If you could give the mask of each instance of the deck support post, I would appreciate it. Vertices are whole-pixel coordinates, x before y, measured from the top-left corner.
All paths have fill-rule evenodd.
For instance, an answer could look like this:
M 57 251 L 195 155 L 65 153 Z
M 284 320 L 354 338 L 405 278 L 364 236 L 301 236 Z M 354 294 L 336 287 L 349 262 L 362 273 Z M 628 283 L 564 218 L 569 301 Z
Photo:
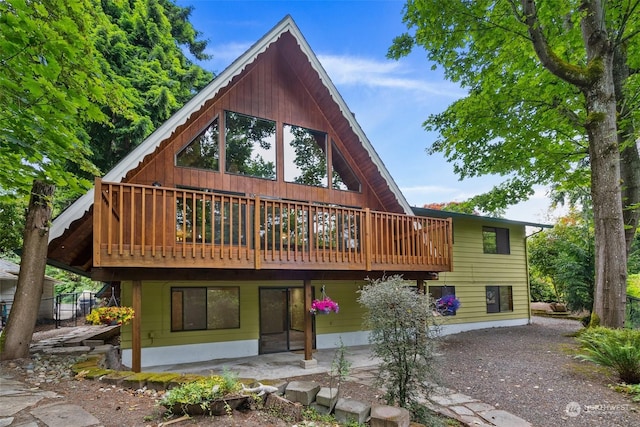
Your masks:
M 132 287 L 132 307 L 134 311 L 134 317 L 132 321 L 132 371 L 137 373 L 141 371 L 141 327 L 142 319 L 141 312 L 142 282 L 139 280 L 134 280 Z
M 305 317 L 304 340 L 304 360 L 308 361 L 312 360 L 312 349 L 313 345 L 312 340 L 313 336 L 312 323 L 313 322 L 312 315 L 310 311 L 312 302 L 312 291 L 311 280 L 307 278 L 308 279 L 304 279 L 304 297 Z

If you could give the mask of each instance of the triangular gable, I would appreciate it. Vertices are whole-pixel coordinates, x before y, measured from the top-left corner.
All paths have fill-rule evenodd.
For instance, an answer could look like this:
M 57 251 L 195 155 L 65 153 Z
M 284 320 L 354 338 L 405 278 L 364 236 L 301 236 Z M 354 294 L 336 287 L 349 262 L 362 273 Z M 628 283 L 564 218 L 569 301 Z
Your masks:
M 190 116 L 204 106 L 207 101 L 215 97 L 218 92 L 226 86 L 274 42 L 283 34 L 288 32 L 292 35 L 329 92 L 332 98 L 367 152 L 373 164 L 375 165 L 399 204 L 407 215 L 413 215 L 413 211 L 346 104 L 292 18 L 288 15 L 269 32 L 251 47 L 158 128 L 128 155 L 103 177 L 104 181 L 113 182 L 121 182 L 128 172 L 137 167 L 146 156 L 154 152 L 164 140 L 170 137 L 177 128 L 187 122 Z M 49 237 L 49 242 L 61 236 L 73 221 L 80 219 L 92 206 L 94 199 L 94 189 L 92 188 L 72 204 L 53 221 Z

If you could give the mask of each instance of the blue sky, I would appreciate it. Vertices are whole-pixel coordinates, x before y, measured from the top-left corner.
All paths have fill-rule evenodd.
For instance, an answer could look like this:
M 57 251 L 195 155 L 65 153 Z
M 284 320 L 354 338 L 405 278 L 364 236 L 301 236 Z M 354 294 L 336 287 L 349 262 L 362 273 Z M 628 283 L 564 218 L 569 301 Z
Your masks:
M 407 30 L 401 19 L 404 1 L 393 0 L 315 1 L 263 1 L 177 0 L 178 5 L 195 7 L 190 20 L 209 42 L 207 52 L 213 56 L 212 60 L 199 63 L 206 69 L 219 73 L 288 14 L 291 15 L 334 83 L 410 204 L 416 206 L 434 202 L 461 201 L 476 194 L 487 191 L 500 180 L 494 177 L 485 177 L 462 181 L 453 173 L 453 167 L 439 155 L 428 155 L 426 149 L 438 136 L 425 131 L 421 125 L 429 115 L 444 111 L 448 105 L 465 94 L 464 90 L 444 79 L 441 67 L 433 71 L 424 51 L 417 49 L 409 56 L 399 61 L 386 59 L 386 53 L 394 37 Z M 543 188 L 529 201 L 508 209 L 505 216 L 510 219 L 537 222 L 549 222 L 546 213 L 549 205 Z

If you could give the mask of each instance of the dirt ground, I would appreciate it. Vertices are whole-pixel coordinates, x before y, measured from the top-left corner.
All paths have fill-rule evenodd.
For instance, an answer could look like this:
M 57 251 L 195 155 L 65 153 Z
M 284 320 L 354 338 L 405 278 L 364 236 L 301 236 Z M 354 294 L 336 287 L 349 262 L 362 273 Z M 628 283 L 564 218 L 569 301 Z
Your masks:
M 41 389 L 55 392 L 68 402 L 79 405 L 100 420 L 104 426 L 157 426 L 164 425 L 185 426 L 189 425 L 227 427 L 233 426 L 260 427 L 281 427 L 293 425 L 290 420 L 284 420 L 266 410 L 253 410 L 247 409 L 235 410 L 231 416 L 196 416 L 190 419 L 185 419 L 179 416 L 168 414 L 165 408 L 156 403 L 163 393 L 149 390 L 132 390 L 96 381 L 77 378 L 70 378 L 49 382 L 39 382 L 37 386 Z M 380 403 L 380 390 L 353 382 L 345 382 L 341 388 L 341 395 L 372 403 Z M 18 381 L 33 384 L 34 373 L 26 373 L 32 363 L 31 359 L 22 359 L 10 362 L 0 362 L 0 368 Z M 49 325 L 39 325 L 32 339 L 36 341 L 53 337 L 62 331 Z M 326 387 L 326 375 L 309 376 L 289 378 L 287 380 L 312 380 Z M 25 422 L 29 418 L 27 413 L 19 413 L 13 424 L 20 425 L 21 416 Z M 44 399 L 39 405 L 50 404 L 58 399 Z M 334 425 L 315 422 L 314 426 L 321 427 Z M 301 426 L 306 424 L 297 423 Z

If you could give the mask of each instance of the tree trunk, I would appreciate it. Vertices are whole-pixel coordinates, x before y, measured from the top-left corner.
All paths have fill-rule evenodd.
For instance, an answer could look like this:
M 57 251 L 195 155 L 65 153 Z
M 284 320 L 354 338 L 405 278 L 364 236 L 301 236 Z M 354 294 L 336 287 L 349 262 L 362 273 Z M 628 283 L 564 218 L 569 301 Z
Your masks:
M 25 225 L 20 271 L 14 301 L 9 316 L 7 326 L 5 330 L 6 336 L 3 344 L 1 355 L 1 360 L 8 360 L 29 357 L 29 347 L 37 319 L 42 293 L 47 255 L 49 228 L 51 216 L 52 197 L 55 189 L 53 185 L 36 180 L 33 184 Z
M 623 218 L 625 226 L 625 234 L 627 257 L 630 252 L 640 217 L 640 156 L 638 146 L 636 142 L 634 125 L 630 118 L 629 103 L 624 91 L 624 85 L 628 81 L 630 74 L 626 50 L 626 46 L 617 46 L 614 52 L 613 78 L 617 108 L 618 122 L 618 143 L 621 148 L 621 159 L 620 168 L 622 189 Z
M 626 295 L 626 251 L 620 180 L 620 153 L 618 143 L 615 99 L 612 66 L 612 55 L 605 55 L 600 57 L 603 67 L 602 75 L 595 83 L 584 89 L 588 111 L 587 128 L 589 139 L 591 170 L 591 192 L 593 204 L 595 236 L 595 281 L 593 313 L 598 316 L 600 325 L 617 328 L 624 327 Z

